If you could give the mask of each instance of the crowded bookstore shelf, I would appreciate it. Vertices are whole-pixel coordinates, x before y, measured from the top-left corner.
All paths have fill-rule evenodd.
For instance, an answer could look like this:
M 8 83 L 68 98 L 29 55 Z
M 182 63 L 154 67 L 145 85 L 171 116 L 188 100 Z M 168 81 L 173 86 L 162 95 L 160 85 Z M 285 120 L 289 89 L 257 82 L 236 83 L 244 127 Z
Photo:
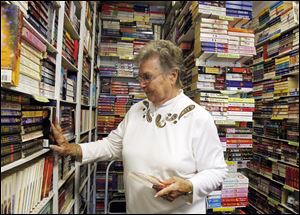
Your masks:
M 1 188 L 1 197 L 2 213 L 93 213 L 95 195 L 94 186 L 96 164 L 80 165 L 71 158 L 54 155 L 48 147 L 50 141 L 49 137 L 50 121 L 56 117 L 59 121 L 64 135 L 67 140 L 74 143 L 86 142 L 96 140 L 95 106 L 96 96 L 96 80 L 94 72 L 94 44 L 95 27 L 97 23 L 96 2 L 90 2 L 76 1 L 72 2 L 58 1 L 46 2 L 16 1 L 1 2 L 1 95 Z M 45 114 L 50 114 L 47 119 Z
M 215 122 L 228 166 L 229 173 L 220 187 L 207 196 L 207 213 L 290 213 L 297 214 L 299 210 L 299 3 L 295 1 L 272 1 L 268 2 L 244 1 L 163 1 L 158 2 L 142 1 L 121 2 L 113 1 L 1 1 L 1 213 L 124 213 L 126 204 L 123 181 L 123 161 L 104 161 L 81 165 L 70 156 L 62 157 L 52 152 L 47 145 L 52 142 L 49 133 L 49 122 L 57 116 L 65 138 L 71 143 L 85 143 L 103 138 L 116 128 L 132 105 L 146 98 L 137 81 L 138 68 L 134 61 L 135 54 L 151 40 L 168 39 L 182 49 L 185 68 L 181 77 L 185 94 L 209 111 Z

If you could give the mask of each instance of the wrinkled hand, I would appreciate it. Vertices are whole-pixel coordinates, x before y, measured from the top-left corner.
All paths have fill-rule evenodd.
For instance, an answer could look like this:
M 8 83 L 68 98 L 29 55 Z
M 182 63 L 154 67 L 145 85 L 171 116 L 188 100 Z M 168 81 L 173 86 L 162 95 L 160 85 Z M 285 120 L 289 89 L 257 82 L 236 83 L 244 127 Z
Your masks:
M 56 145 L 50 145 L 50 149 L 60 154 L 61 155 L 67 155 L 76 156 L 76 145 L 78 144 L 70 144 L 63 135 L 62 130 L 59 124 L 57 118 L 54 123 L 55 124 L 51 123 L 51 126 L 52 134 L 50 138 L 51 138 L 58 144 Z
M 159 192 L 156 193 L 155 197 L 162 197 L 167 200 L 172 202 L 173 201 L 177 198 L 182 195 L 184 195 L 189 192 L 192 191 L 193 187 L 191 182 L 188 180 L 186 180 L 175 176 L 165 181 L 160 181 L 160 182 L 165 185 L 163 186 L 158 187 L 161 189 L 155 189 Z

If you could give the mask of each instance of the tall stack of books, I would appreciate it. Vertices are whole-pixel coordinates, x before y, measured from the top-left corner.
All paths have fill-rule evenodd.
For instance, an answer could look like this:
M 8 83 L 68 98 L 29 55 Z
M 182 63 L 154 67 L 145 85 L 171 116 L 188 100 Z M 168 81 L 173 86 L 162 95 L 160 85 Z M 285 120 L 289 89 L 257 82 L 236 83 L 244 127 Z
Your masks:
M 248 204 L 248 191 L 249 179 L 241 173 L 229 173 L 225 179 L 222 185 L 222 198 L 221 203 L 223 207 L 228 207 L 247 206 Z
M 229 172 L 224 180 L 223 184 L 216 190 L 210 193 L 209 194 L 207 200 L 207 207 L 208 209 L 225 207 L 244 207 L 248 205 L 248 193 L 249 179 L 241 173 L 237 172 L 237 167 L 236 163 L 228 161 L 228 166 Z

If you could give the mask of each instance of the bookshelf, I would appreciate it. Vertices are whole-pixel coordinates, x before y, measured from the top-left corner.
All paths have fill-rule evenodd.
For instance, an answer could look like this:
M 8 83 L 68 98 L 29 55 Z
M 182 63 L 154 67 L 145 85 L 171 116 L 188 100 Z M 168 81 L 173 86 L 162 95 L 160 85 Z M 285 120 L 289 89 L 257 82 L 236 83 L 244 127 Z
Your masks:
M 61 124 L 65 137 L 72 143 L 88 142 L 96 140 L 96 132 L 97 128 L 96 119 L 97 106 L 95 106 L 97 86 L 94 71 L 95 53 L 95 29 L 97 17 L 96 9 L 98 2 L 87 3 L 83 1 L 65 2 L 67 1 L 35 2 L 6 1 L 1 3 L 1 9 L 5 4 L 18 6 L 23 13 L 22 23 L 23 29 L 27 29 L 29 37 L 22 36 L 22 40 L 21 55 L 32 54 L 31 58 L 21 61 L 20 75 L 26 78 L 21 77 L 19 86 L 9 83 L 1 76 L 1 98 L 18 107 L 19 113 L 24 114 L 31 105 L 38 105 L 38 108 L 52 107 Z M 21 208 L 12 207 L 8 213 L 92 213 L 95 209 L 95 182 L 96 164 L 81 165 L 86 168 L 84 179 L 80 184 L 80 164 L 76 162 L 70 157 L 62 157 L 52 153 L 51 150 L 42 148 L 38 151 L 26 151 L 27 154 L 23 155 L 23 150 L 20 158 L 5 165 L 1 165 L 1 183 L 11 190 L 10 179 L 25 173 L 29 180 L 30 173 L 35 176 L 30 180 L 38 182 L 31 190 L 42 192 L 42 197 L 36 195 L 32 197 L 30 192 L 25 196 L 20 195 L 16 198 L 23 198 L 24 204 Z M 84 79 L 90 84 L 85 93 L 88 99 L 83 106 L 81 100 L 84 71 L 84 63 L 88 57 L 90 66 L 86 70 L 91 74 Z M 90 120 L 85 123 L 84 134 L 80 128 L 80 116 L 83 109 L 85 110 L 84 116 Z M 30 143 L 36 139 L 40 140 L 39 136 L 31 136 L 26 142 Z M 28 67 L 35 71 L 37 76 L 31 75 L 25 71 L 30 71 Z M 36 84 L 37 89 L 32 86 L 26 86 L 29 80 Z M 16 194 L 12 190 L 12 193 L 6 193 L 7 199 Z M 87 58 L 84 53 L 84 49 L 91 50 Z M 17 187 L 17 189 L 29 189 L 25 182 L 23 187 Z M 1 61 L 1 74 L 4 74 L 4 65 Z M 86 39 L 87 30 L 90 36 L 88 43 Z M 43 177 L 49 181 L 44 186 Z M 4 112 L 1 111 L 1 118 L 5 117 Z M 49 169 L 42 172 L 42 166 Z M 35 70 L 35 64 L 39 65 L 39 69 Z M 1 130 L 1 139 L 5 140 L 3 134 Z M 74 49 L 77 43 L 77 53 Z M 34 109 L 36 114 L 40 109 Z M 38 173 L 32 173 L 39 168 Z M 1 146 L 1 161 L 2 157 L 2 144 Z M 1 110 L 5 108 L 1 104 Z M 47 23 L 42 27 L 43 22 Z M 47 188 L 47 193 L 43 190 Z
M 248 165 L 246 172 L 250 179 L 249 202 L 250 209 L 254 209 L 265 213 L 288 213 L 295 214 L 299 212 L 299 158 L 299 53 L 299 21 L 297 15 L 299 11 L 299 4 L 293 1 L 287 2 L 271 1 L 273 2 L 258 5 L 257 17 L 254 19 L 252 25 L 255 27 L 257 55 L 254 57 L 252 66 L 253 70 L 253 80 L 254 86 L 253 95 L 255 100 L 256 108 L 253 116 L 254 120 L 253 147 L 253 159 Z
M 246 163 L 250 161 L 252 156 L 252 119 L 254 108 L 254 100 L 251 95 L 253 89 L 252 78 L 252 72 L 248 67 L 255 53 L 254 40 L 254 33 L 250 27 L 252 16 L 252 1 L 244 4 L 229 2 L 216 2 L 212 3 L 208 1 L 200 2 L 193 2 L 189 1 L 180 3 L 179 7 L 175 5 L 169 10 L 176 11 L 175 19 L 167 17 L 166 20 L 172 20 L 173 26 L 165 26 L 169 30 L 164 31 L 164 38 L 172 41 L 182 49 L 184 57 L 185 70 L 182 76 L 185 94 L 204 107 L 210 112 L 213 117 L 218 128 L 219 137 L 223 146 L 224 154 L 230 168 L 230 172 L 241 172 L 246 167 Z M 230 199 L 229 195 L 220 189 L 211 193 L 208 198 L 207 203 L 208 212 L 215 213 L 225 212 L 232 213 L 237 213 L 248 205 L 248 190 L 242 193 L 245 201 L 226 203 L 225 199 Z M 226 179 L 221 187 L 226 187 Z M 242 49 L 247 45 L 247 51 Z M 172 13 L 168 16 L 175 16 Z

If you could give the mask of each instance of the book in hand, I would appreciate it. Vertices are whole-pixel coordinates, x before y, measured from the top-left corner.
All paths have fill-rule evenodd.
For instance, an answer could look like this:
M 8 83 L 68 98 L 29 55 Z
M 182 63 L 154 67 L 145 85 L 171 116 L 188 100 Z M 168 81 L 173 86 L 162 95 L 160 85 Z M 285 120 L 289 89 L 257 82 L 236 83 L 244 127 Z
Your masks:
M 166 187 L 167 186 L 162 183 L 161 183 L 159 179 L 154 176 L 143 174 L 145 173 L 135 172 L 129 172 L 129 177 L 142 184 L 146 186 L 147 187 L 152 188 L 156 190 L 160 190 Z
M 44 108 L 43 121 L 43 134 L 44 138 L 43 145 L 44 148 L 49 148 L 50 146 L 50 145 L 54 144 L 54 141 L 52 140 L 51 133 L 51 122 L 54 123 L 56 119 L 56 108 L 54 107 L 49 107 L 45 109 Z

